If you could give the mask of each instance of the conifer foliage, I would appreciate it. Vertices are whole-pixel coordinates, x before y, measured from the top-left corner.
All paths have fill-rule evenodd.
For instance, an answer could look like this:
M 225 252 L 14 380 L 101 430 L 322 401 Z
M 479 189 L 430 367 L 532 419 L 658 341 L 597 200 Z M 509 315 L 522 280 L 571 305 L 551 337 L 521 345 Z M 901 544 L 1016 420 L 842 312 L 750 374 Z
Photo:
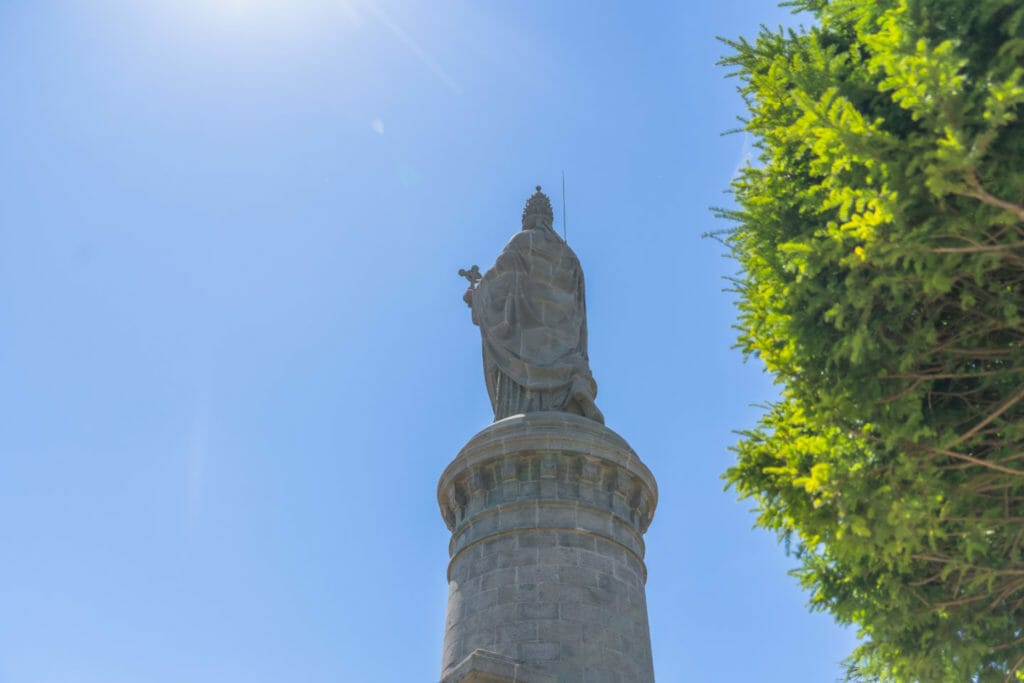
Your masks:
M 726 478 L 738 493 L 757 502 L 759 525 L 777 531 L 798 559 L 797 576 L 811 596 L 811 605 L 859 627 L 863 640 L 848 662 L 850 679 L 910 682 L 1024 680 L 1024 4 L 1019 0 L 800 0 L 790 4 L 815 16 L 814 29 L 762 31 L 754 41 L 728 41 L 733 53 L 722 62 L 735 69 L 750 112 L 744 128 L 757 139 L 760 159 L 743 170 L 732 185 L 738 208 L 726 213 L 737 222 L 725 238 L 743 271 L 738 278 L 740 346 L 760 358 L 781 386 L 781 397 L 741 439 Z

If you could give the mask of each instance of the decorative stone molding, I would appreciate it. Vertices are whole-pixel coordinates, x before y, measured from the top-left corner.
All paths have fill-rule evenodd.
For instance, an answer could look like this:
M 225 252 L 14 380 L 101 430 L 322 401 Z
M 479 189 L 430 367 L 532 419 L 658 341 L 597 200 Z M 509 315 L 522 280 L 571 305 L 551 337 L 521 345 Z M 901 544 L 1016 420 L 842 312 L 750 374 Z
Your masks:
M 481 650 L 476 650 L 450 670 L 441 683 L 558 683 L 554 676 L 539 672 L 524 664 L 510 658 Z
M 541 412 L 509 417 L 494 423 L 472 438 L 442 474 L 438 487 L 438 499 L 443 518 L 453 535 L 451 549 L 453 558 L 458 549 L 486 537 L 490 527 L 506 531 L 515 528 L 526 528 L 540 521 L 537 516 L 514 511 L 536 509 L 531 503 L 563 504 L 583 511 L 573 521 L 569 512 L 554 517 L 575 528 L 584 528 L 600 534 L 605 523 L 587 516 L 610 517 L 636 535 L 634 552 L 643 556 L 642 536 L 652 520 L 657 501 L 657 487 L 654 477 L 625 441 L 613 431 L 596 422 L 567 413 Z M 579 527 L 580 516 L 597 528 Z M 488 515 L 498 516 L 498 521 L 483 524 Z M 611 539 L 624 543 L 621 536 Z

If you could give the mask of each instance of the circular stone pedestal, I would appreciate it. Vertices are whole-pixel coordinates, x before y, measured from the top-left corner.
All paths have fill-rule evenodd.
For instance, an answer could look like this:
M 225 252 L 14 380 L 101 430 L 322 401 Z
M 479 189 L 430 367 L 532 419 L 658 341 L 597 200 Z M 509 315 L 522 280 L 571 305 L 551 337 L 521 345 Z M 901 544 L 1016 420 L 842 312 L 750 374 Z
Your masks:
M 642 536 L 653 517 L 657 497 L 656 480 L 625 441 L 613 431 L 596 422 L 567 413 L 545 412 L 508 417 L 487 427 L 470 440 L 442 475 L 437 489 L 442 514 L 450 530 L 449 594 L 441 682 L 491 681 L 609 683 L 654 683 L 645 594 L 646 571 Z

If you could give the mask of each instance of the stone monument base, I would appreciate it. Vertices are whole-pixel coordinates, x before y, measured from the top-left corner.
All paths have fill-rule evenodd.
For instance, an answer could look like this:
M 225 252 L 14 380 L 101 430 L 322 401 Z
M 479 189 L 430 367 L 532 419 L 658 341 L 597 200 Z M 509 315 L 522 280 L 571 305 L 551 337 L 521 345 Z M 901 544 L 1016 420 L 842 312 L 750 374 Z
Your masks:
M 441 683 L 558 683 L 554 676 L 541 672 L 513 659 L 481 650 L 476 650 L 448 671 Z
M 621 436 L 593 420 L 557 411 L 511 416 L 489 426 L 473 437 L 444 472 L 437 488 L 442 513 L 450 530 L 449 596 L 441 683 L 551 683 L 558 680 L 579 683 L 654 683 L 645 594 L 644 533 L 654 513 L 658 491 L 653 476 Z

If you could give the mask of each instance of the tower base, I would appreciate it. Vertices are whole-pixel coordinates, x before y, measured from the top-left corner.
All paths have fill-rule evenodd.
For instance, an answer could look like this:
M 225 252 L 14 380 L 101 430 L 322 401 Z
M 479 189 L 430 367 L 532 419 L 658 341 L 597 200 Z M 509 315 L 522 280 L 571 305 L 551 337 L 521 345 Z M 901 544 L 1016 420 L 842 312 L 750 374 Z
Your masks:
M 449 595 L 441 683 L 552 683 L 557 680 L 584 683 L 654 683 L 645 594 L 646 571 L 642 536 L 653 517 L 657 494 L 654 477 L 620 436 L 597 422 L 566 413 L 542 412 L 508 417 L 489 426 L 473 437 L 444 472 L 437 487 L 441 510 L 450 531 Z

